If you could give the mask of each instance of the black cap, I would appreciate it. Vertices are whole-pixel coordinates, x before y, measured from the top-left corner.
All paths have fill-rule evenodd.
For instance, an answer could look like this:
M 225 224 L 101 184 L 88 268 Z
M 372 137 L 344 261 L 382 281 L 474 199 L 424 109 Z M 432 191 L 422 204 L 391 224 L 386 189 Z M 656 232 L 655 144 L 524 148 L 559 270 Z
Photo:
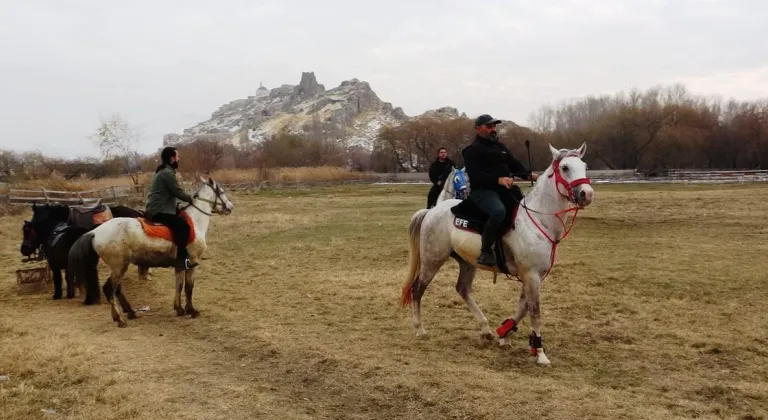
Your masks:
M 475 127 L 477 127 L 488 124 L 501 124 L 502 122 L 501 120 L 495 119 L 491 116 L 487 114 L 482 114 L 475 119 Z

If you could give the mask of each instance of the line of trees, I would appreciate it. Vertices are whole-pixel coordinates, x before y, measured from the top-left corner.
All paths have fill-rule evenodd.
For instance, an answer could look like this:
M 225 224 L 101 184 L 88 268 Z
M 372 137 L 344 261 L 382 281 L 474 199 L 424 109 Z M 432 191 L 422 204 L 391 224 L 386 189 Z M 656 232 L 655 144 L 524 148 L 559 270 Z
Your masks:
M 590 96 L 543 107 L 531 114 L 529 128 L 506 122 L 500 127 L 500 136 L 513 153 L 527 160 L 524 141 L 531 140 L 533 170 L 541 169 L 550 163 L 547 142 L 557 147 L 577 147 L 586 141 L 588 145 L 586 160 L 592 169 L 636 169 L 650 174 L 672 168 L 768 169 L 768 101 L 739 101 L 693 95 L 682 85 L 665 86 L 656 86 L 644 91 L 636 89 L 611 95 Z M 282 130 L 258 144 L 247 142 L 239 148 L 222 141 L 221 135 L 200 136 L 195 143 L 180 146 L 184 170 L 202 172 L 232 168 L 264 168 L 330 165 L 347 167 L 353 170 L 382 172 L 427 171 L 439 147 L 446 147 L 452 160 L 463 166 L 460 150 L 472 141 L 474 136 L 472 119 L 422 116 L 396 126 L 385 126 L 380 129 L 371 151 L 358 147 L 350 147 L 347 138 L 339 138 L 313 122 L 303 135 Z M 36 152 L 19 153 L 0 150 L 0 178 L 45 178 L 55 172 L 67 179 L 79 177 L 97 178 L 128 174 L 138 181 L 137 172 L 154 170 L 158 162 L 157 152 L 144 157 L 137 152 L 144 138 L 117 114 L 102 121 L 92 138 L 102 151 L 102 159 L 53 159 Z
M 564 102 L 556 106 L 545 106 L 530 115 L 530 129 L 507 122 L 500 127 L 501 138 L 514 154 L 526 158 L 525 140 L 531 140 L 532 166 L 543 169 L 549 162 L 548 142 L 559 148 L 576 148 L 586 141 L 588 146 L 586 160 L 592 169 L 635 169 L 646 172 L 656 172 L 671 168 L 768 169 L 768 101 L 739 101 L 691 95 L 682 84 L 667 87 L 655 86 L 645 91 L 633 90 L 612 95 L 592 96 Z M 383 128 L 378 137 L 374 154 L 380 169 L 426 171 L 429 164 L 435 157 L 437 148 L 446 147 L 454 161 L 462 162 L 458 150 L 473 140 L 472 120 L 465 118 L 442 121 L 422 117 L 397 127 Z

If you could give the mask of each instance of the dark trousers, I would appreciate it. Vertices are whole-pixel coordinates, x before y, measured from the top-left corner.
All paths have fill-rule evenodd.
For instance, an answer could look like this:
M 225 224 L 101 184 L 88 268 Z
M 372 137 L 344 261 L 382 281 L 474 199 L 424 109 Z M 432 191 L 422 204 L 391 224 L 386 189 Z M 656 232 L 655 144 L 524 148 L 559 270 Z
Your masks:
M 190 229 L 188 224 L 184 218 L 178 214 L 158 213 L 153 215 L 149 216 L 150 220 L 167 226 L 171 230 L 174 241 L 177 247 L 177 259 L 184 259 L 188 257 L 186 247 L 190 234 Z
M 493 190 L 483 189 L 473 189 L 470 193 L 469 197 L 477 207 L 481 209 L 488 217 L 482 236 L 482 244 L 481 249 L 484 251 L 490 251 L 492 246 L 500 232 L 501 225 L 506 215 L 505 207 L 498 192 Z
M 428 196 L 427 205 L 427 209 L 431 208 L 435 206 L 437 202 L 437 200 L 443 188 L 443 186 L 441 186 L 433 184 L 429 191 Z
M 471 190 L 469 197 L 488 217 L 482 236 L 482 250 L 486 250 L 490 251 L 492 246 L 500 234 L 500 228 L 506 217 L 506 208 L 514 209 L 524 197 L 520 188 L 515 185 L 508 190 L 497 190 L 483 189 Z M 504 202 L 509 203 L 506 207 Z

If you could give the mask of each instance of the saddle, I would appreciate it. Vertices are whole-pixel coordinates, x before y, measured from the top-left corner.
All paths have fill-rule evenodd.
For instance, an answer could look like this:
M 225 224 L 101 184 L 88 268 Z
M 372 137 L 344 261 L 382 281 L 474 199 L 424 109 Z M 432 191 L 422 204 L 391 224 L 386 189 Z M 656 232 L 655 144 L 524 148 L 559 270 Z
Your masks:
M 144 232 L 148 237 L 161 238 L 173 242 L 173 235 L 169 227 L 160 223 L 152 221 L 144 217 L 138 217 L 137 219 L 141 225 Z M 179 215 L 186 220 L 187 224 L 189 225 L 190 231 L 189 239 L 187 243 L 188 244 L 192 243 L 195 239 L 196 235 L 193 223 L 189 216 L 184 212 L 180 212 Z
M 49 247 L 54 248 L 65 235 L 67 233 L 71 231 L 78 230 L 82 231 L 80 233 L 85 233 L 85 229 L 79 226 L 63 222 L 60 222 L 56 225 L 55 225 L 49 237 Z
M 451 208 L 451 211 L 454 215 L 454 226 L 458 229 L 482 235 L 486 223 L 488 219 L 488 215 L 474 203 L 471 199 L 467 198 L 462 200 L 459 204 Z M 519 203 L 513 194 L 502 194 L 501 200 L 505 208 L 505 212 L 506 216 L 500 227 L 500 233 L 497 240 L 494 245 L 494 250 L 497 262 L 497 266 L 502 273 L 507 274 L 511 274 L 506 265 L 506 258 L 502 238 L 505 234 L 514 229 L 514 221 L 519 207 Z
M 70 206 L 70 214 L 68 222 L 73 225 L 90 231 L 99 225 L 113 218 L 112 212 L 109 207 L 101 203 L 101 198 L 94 205 Z

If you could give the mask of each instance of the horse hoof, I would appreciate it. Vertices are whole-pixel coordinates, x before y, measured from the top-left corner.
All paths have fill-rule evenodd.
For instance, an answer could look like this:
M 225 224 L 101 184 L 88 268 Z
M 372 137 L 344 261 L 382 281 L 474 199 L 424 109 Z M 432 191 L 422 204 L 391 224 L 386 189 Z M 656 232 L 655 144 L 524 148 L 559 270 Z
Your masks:
M 492 333 L 488 332 L 483 332 L 482 334 L 481 332 L 481 337 L 486 340 L 491 341 L 495 338 L 494 337 Z
M 72 295 L 67 295 L 66 298 L 68 299 L 72 299 L 76 296 Z
M 127 327 L 127 323 L 123 321 L 119 321 L 118 320 L 117 325 L 119 328 L 123 328 Z
M 179 316 L 184 316 L 186 313 L 184 309 L 182 308 L 176 308 L 176 315 Z
M 509 339 L 507 338 L 501 338 L 499 341 L 499 347 L 502 348 L 511 348 L 511 343 Z
M 538 364 L 542 366 L 549 366 L 551 362 L 548 358 L 543 352 L 539 352 L 537 356 L 537 364 Z
M 54 300 L 59 300 L 63 297 L 59 294 L 54 294 L 52 298 Z
M 419 330 L 417 330 L 416 335 L 417 338 L 422 339 L 426 339 L 428 336 L 427 332 L 423 328 Z
M 127 314 L 127 318 L 130 319 L 136 319 L 137 317 L 135 312 L 128 312 Z
M 192 309 L 193 310 L 188 310 L 187 312 L 191 317 L 192 318 L 197 318 L 200 314 L 200 312 L 196 310 Z

